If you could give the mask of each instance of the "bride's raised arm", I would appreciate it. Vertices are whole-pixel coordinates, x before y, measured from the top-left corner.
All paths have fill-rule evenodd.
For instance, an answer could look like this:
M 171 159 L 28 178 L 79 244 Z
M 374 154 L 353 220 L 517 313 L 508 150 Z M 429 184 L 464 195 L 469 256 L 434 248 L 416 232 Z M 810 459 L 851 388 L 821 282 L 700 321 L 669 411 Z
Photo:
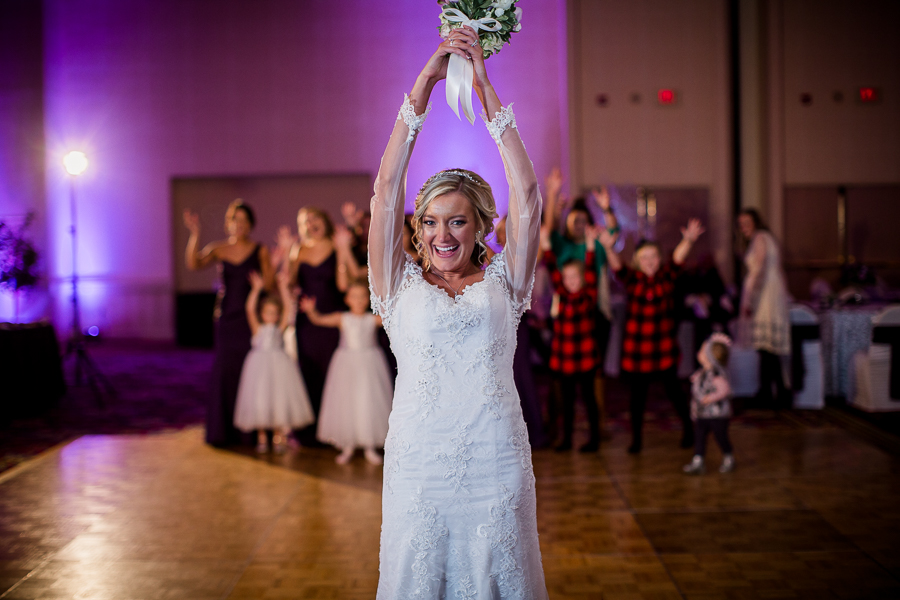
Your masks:
M 509 203 L 507 223 L 507 240 L 504 252 L 508 282 L 520 314 L 528 307 L 540 244 L 541 214 L 541 199 L 536 174 L 518 132 L 511 104 L 503 107 L 487 76 L 480 48 L 475 48 L 472 57 L 474 69 L 474 88 L 484 106 L 487 117 L 485 121 L 491 135 L 498 145 L 504 165 L 509 188 Z
M 441 43 L 420 73 L 410 94 L 405 97 L 381 162 L 371 202 L 371 221 L 368 245 L 369 251 L 369 273 L 374 311 L 381 313 L 389 304 L 402 283 L 405 262 L 402 237 L 408 165 L 417 134 L 421 129 L 430 108 L 429 99 L 434 85 L 446 77 L 449 54 L 454 53 L 467 58 L 467 53 L 448 39 Z

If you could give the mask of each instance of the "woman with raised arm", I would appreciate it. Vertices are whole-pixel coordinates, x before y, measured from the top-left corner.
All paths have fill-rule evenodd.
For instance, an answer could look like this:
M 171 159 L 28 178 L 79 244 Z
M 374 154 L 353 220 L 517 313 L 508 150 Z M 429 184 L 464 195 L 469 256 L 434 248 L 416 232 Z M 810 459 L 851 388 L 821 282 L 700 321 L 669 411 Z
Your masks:
M 519 136 L 511 108 L 502 106 L 487 76 L 476 32 L 467 27 L 453 30 L 427 62 L 401 109 L 381 163 L 371 207 L 372 218 L 369 240 L 372 306 L 382 317 L 399 364 L 385 453 L 383 511 L 378 599 L 443 598 L 547 599 L 537 534 L 534 481 L 528 436 L 513 379 L 512 365 L 518 321 L 528 305 L 539 246 L 541 203 L 534 170 Z M 425 120 L 430 93 L 437 82 L 446 77 L 449 54 L 456 54 L 474 63 L 474 87 L 486 111 L 485 122 L 503 158 L 510 193 L 506 246 L 487 265 L 485 240 L 497 212 L 490 186 L 478 174 L 460 169 L 441 171 L 424 183 L 417 196 L 414 218 L 415 244 L 424 266 L 420 267 L 403 251 L 402 232 L 407 169 L 415 140 Z
M 229 205 L 225 218 L 225 228 L 229 238 L 211 243 L 200 249 L 200 219 L 196 213 L 186 210 L 183 217 L 190 235 L 185 254 L 185 263 L 189 270 L 200 270 L 218 263 L 221 276 L 221 283 L 215 311 L 215 354 L 210 395 L 206 413 L 206 443 L 216 446 L 225 446 L 240 443 L 242 435 L 233 425 L 233 419 L 242 367 L 251 346 L 251 329 L 246 317 L 245 304 L 251 289 L 249 274 L 254 271 L 262 273 L 264 287 L 273 287 L 274 275 L 267 247 L 252 240 L 250 234 L 255 224 L 255 217 L 251 208 L 238 198 Z

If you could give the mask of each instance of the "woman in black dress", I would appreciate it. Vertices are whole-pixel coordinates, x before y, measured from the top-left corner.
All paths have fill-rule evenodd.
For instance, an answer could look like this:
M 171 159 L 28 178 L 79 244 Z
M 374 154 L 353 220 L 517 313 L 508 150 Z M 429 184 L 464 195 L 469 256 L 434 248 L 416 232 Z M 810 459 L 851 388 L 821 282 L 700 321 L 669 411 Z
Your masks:
M 250 290 L 249 275 L 253 270 L 262 274 L 267 287 L 271 288 L 274 276 L 267 247 L 252 240 L 249 236 L 255 223 L 254 212 L 239 199 L 229 204 L 224 225 L 229 238 L 211 243 L 199 250 L 200 227 L 199 216 L 191 211 L 184 211 L 184 222 L 190 233 L 185 256 L 187 269 L 196 270 L 218 263 L 221 279 L 216 308 L 215 356 L 211 389 L 206 418 L 206 442 L 215 446 L 225 446 L 241 442 L 241 434 L 232 424 L 240 375 L 244 360 L 250 348 L 251 332 L 246 318 L 245 305 Z
M 316 298 L 316 310 L 323 313 L 337 312 L 346 310 L 342 294 L 337 285 L 338 260 L 333 239 L 334 227 L 327 213 L 315 207 L 305 207 L 298 212 L 299 240 L 291 250 L 289 270 L 294 283 L 300 287 L 302 295 Z M 296 325 L 298 360 L 314 412 L 318 418 L 325 379 L 330 361 L 338 345 L 340 333 L 338 329 L 318 326 L 311 323 L 305 313 L 298 311 Z M 299 441 L 305 445 L 316 445 L 314 424 L 299 433 Z

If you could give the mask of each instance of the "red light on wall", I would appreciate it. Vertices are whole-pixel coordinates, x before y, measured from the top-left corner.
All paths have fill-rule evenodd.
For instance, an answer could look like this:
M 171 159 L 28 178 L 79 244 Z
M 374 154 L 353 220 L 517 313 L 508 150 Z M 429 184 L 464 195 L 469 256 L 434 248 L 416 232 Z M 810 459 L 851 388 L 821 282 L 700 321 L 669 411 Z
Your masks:
M 880 101 L 880 89 L 873 87 L 860 87 L 858 93 L 858 98 L 861 103 L 876 103 Z
M 671 105 L 676 103 L 676 94 L 674 90 L 670 89 L 660 89 L 658 92 L 658 102 L 663 105 Z

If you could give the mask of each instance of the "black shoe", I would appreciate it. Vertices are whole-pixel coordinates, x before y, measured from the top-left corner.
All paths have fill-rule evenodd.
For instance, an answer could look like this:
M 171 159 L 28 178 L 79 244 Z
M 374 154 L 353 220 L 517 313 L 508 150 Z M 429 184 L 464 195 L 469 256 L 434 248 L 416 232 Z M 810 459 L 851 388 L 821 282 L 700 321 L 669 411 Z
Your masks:
M 590 441 L 579 448 L 579 452 L 584 453 L 588 453 L 597 452 L 600 447 L 600 441 Z
M 572 449 L 572 445 L 570 441 L 564 441 L 564 442 L 557 446 L 555 449 L 556 452 L 566 452 L 571 450 Z
M 641 452 L 642 448 L 642 444 L 638 442 L 634 442 L 628 447 L 627 452 L 630 454 L 638 454 Z

